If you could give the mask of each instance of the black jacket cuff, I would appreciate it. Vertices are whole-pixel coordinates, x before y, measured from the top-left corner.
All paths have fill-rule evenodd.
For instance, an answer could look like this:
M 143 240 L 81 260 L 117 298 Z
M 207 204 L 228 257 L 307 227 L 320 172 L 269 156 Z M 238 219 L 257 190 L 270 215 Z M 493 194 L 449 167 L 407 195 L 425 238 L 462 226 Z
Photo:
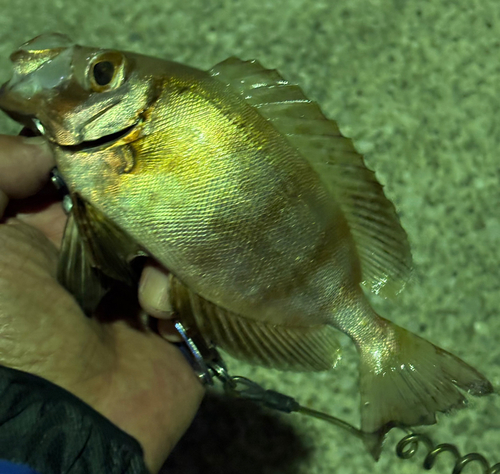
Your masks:
M 66 390 L 40 377 L 6 367 L 0 365 L 0 458 L 14 462 L 27 465 L 43 474 L 60 474 L 64 473 L 79 474 L 98 473 L 115 474 L 149 474 L 143 459 L 143 453 L 139 443 L 81 400 Z

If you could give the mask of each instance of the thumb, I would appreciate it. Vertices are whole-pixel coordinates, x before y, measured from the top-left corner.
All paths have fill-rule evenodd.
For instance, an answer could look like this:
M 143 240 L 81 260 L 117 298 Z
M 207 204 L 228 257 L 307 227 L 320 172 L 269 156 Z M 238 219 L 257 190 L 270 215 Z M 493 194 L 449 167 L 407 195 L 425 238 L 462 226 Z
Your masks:
M 28 138 L 20 136 L 14 136 L 0 135 L 0 188 L 9 198 L 20 199 L 28 197 L 39 191 L 47 181 L 49 177 L 50 170 L 56 165 L 49 145 L 46 139 L 42 137 L 38 137 Z
M 3 214 L 10 198 L 18 199 L 28 197 L 39 191 L 48 180 L 50 171 L 55 164 L 53 156 L 47 141 L 42 137 L 27 138 L 25 137 L 0 135 L 0 219 Z

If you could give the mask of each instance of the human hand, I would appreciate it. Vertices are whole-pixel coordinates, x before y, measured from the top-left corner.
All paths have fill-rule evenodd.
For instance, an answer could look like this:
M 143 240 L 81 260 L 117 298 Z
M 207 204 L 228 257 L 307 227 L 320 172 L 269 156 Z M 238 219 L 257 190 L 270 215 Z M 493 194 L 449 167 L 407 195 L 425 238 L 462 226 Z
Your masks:
M 146 464 L 151 471 L 156 472 L 190 423 L 203 396 L 203 388 L 179 350 L 152 332 L 131 327 L 121 317 L 109 323 L 87 318 L 72 297 L 56 280 L 57 257 L 66 219 L 60 204 L 48 190 L 47 184 L 54 161 L 47 144 L 40 137 L 30 142 L 23 138 L 0 135 L 0 364 L 40 376 L 68 390 L 91 406 L 123 430 L 138 440 L 144 451 Z M 145 308 L 158 306 L 151 285 L 141 292 L 141 302 Z M 156 269 L 150 279 L 161 290 L 162 276 Z M 160 307 L 158 314 L 168 316 Z

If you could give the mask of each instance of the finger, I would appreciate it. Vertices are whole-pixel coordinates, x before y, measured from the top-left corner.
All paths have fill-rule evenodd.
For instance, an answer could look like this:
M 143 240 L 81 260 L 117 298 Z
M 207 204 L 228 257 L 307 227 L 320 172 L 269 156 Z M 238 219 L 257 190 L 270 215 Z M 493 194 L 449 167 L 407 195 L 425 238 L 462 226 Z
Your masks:
M 40 190 L 49 178 L 50 171 L 55 165 L 54 158 L 47 141 L 42 137 L 29 138 L 18 136 L 14 136 L 0 135 L 0 190 L 10 198 L 16 199 L 25 198 L 34 194 Z
M 63 210 L 60 202 L 58 201 L 47 204 L 43 209 L 36 212 L 24 212 L 16 213 L 15 215 L 17 219 L 39 230 L 58 248 L 60 247 L 62 240 L 67 219 L 67 217 Z M 15 202 L 19 203 L 23 201 L 11 201 L 11 204 Z
M 139 301 L 143 309 L 150 315 L 159 319 L 172 319 L 173 313 L 170 301 L 170 293 L 169 272 L 152 260 L 146 264 L 142 273 L 139 288 Z

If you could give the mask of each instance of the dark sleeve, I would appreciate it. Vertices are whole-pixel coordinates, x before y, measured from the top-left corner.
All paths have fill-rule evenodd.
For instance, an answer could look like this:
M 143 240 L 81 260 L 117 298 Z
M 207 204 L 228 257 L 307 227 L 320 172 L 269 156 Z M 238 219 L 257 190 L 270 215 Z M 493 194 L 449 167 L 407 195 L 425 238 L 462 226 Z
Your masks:
M 0 459 L 17 464 L 24 465 L 42 474 L 87 474 L 91 473 L 122 474 L 149 474 L 143 459 L 143 453 L 139 443 L 74 395 L 44 379 L 24 372 L 0 366 Z
M 15 463 L 11 463 L 11 462 L 0 459 L 0 474 L 41 474 L 33 470 L 27 466 Z

